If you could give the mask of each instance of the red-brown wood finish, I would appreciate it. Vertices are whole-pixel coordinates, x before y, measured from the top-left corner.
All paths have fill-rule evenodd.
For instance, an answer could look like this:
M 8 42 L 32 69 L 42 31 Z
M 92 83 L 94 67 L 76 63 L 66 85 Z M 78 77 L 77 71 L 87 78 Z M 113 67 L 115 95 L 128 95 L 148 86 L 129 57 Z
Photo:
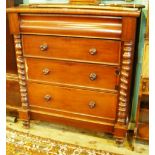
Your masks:
M 13 74 L 17 74 L 16 58 L 15 54 L 14 45 L 13 39 L 13 35 L 10 34 L 9 23 L 8 16 L 6 16 L 6 72 L 9 73 Z
M 35 14 L 51 14 L 68 15 L 84 15 L 95 16 L 102 17 L 100 16 L 119 17 L 133 17 L 138 18 L 136 17 L 140 16 L 140 10 L 137 8 L 132 8 L 132 9 L 121 7 L 115 7 L 93 6 L 85 5 L 87 6 L 77 5 L 40 5 L 36 4 L 36 5 L 33 4 L 28 7 L 24 7 L 8 8 L 7 11 L 9 13 L 19 13 L 24 14 L 22 13 Z
M 23 14 L 19 17 L 21 18 L 20 26 L 20 30 L 22 34 L 47 34 L 61 36 L 73 36 L 80 37 L 109 38 L 120 39 L 121 37 L 121 32 L 122 26 L 120 17 L 98 17 L 98 18 L 86 16 L 78 16 L 74 15 L 70 16 L 66 15 L 67 16 L 59 15 L 45 14 L 45 15 L 27 14 Z
M 22 50 L 22 44 L 21 40 L 20 35 L 14 35 L 14 41 L 16 54 L 17 66 L 18 71 L 18 75 L 20 90 L 21 100 L 22 108 L 20 109 L 19 116 L 24 122 L 24 125 L 25 127 L 29 127 L 29 108 L 28 97 L 27 86 L 26 77 L 25 66 Z
M 25 57 L 34 57 L 50 59 L 60 59 L 64 60 L 81 61 L 85 61 L 93 63 L 108 64 L 115 65 L 119 65 L 120 63 L 121 42 L 120 41 L 110 40 L 98 39 L 94 39 L 71 37 L 56 37 L 46 36 L 42 37 L 42 35 L 22 35 L 23 47 L 23 53 Z
M 28 87 L 29 97 L 30 106 L 35 106 L 47 109 L 46 108 L 57 111 L 62 111 L 70 113 L 76 113 L 82 116 L 83 115 L 87 115 L 99 117 L 112 118 L 114 119 L 116 116 L 117 97 L 117 93 L 105 93 L 101 91 L 100 92 L 94 91 L 86 90 L 64 87 L 48 85 L 44 84 L 45 85 L 33 83 L 28 83 Z M 109 114 L 109 109 L 111 109 L 111 111 Z M 101 111 L 100 109 L 105 109 Z
M 54 5 L 46 6 L 40 8 L 35 4 L 35 8 L 19 8 L 11 8 L 7 10 L 10 18 L 10 30 L 15 36 L 15 43 L 17 60 L 18 72 L 20 79 L 19 83 L 21 89 L 22 107 L 19 111 L 19 117 L 23 119 L 27 128 L 29 125 L 29 119 L 37 119 L 62 123 L 95 131 L 102 131 L 114 134 L 118 142 L 123 142 L 127 132 L 130 98 L 132 70 L 134 58 L 134 52 L 136 31 L 137 19 L 140 14 L 140 10 L 136 9 L 120 8 L 110 8 L 95 6 Z
M 120 76 L 120 85 L 118 103 L 118 112 L 117 123 L 115 126 L 115 137 L 119 137 L 118 138 L 118 142 L 122 140 L 121 137 L 119 140 L 119 138 L 121 135 L 120 133 L 122 130 L 119 132 L 118 126 L 124 126 L 125 131 L 129 120 L 128 115 L 129 117 L 129 108 L 131 99 L 130 98 L 130 92 L 132 72 L 133 67 L 134 53 L 135 44 L 136 30 L 137 22 L 135 18 L 127 17 L 123 17 L 123 27 L 122 29 L 124 30 L 122 34 L 122 40 L 123 44 L 122 49 L 122 58 Z
M 20 106 L 21 108 L 20 96 L 19 87 L 17 71 L 16 61 L 16 57 L 15 53 L 13 37 L 12 33 L 10 33 L 9 24 L 8 13 L 6 16 L 6 102 L 7 114 L 11 114 L 11 115 L 15 116 L 14 113 Z M 6 0 L 6 8 L 14 6 L 14 1 L 12 0 Z
M 119 70 L 118 67 L 108 66 L 103 65 L 89 64 L 85 63 L 85 64 L 66 61 L 50 60 L 36 59 L 32 58 L 28 58 L 24 61 L 26 62 L 27 70 L 27 79 L 45 81 L 53 83 L 70 84 L 79 86 L 92 87 L 115 90 L 115 86 L 118 85 L 118 75 L 115 73 Z M 35 71 L 34 73 L 34 69 L 35 67 Z
M 6 102 L 8 106 L 15 107 L 21 107 L 20 97 L 20 93 L 18 80 L 18 76 L 15 74 L 11 74 L 7 73 L 6 80 L 6 91 L 7 89 L 6 94 Z
M 90 5 L 96 5 L 100 3 L 102 1 L 100 0 L 70 0 L 70 4 L 90 4 L 88 5 L 92 4 Z

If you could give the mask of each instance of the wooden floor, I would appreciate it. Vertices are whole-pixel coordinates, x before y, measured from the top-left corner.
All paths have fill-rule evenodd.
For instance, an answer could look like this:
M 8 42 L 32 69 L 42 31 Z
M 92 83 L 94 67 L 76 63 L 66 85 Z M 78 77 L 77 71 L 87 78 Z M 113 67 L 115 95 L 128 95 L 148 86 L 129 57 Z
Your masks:
M 35 121 L 31 121 L 31 128 L 29 129 L 23 129 L 22 126 L 22 122 L 19 121 L 13 124 L 7 116 L 7 127 L 14 129 L 18 131 L 22 131 L 28 133 L 30 133 L 34 135 L 46 138 L 51 138 L 51 139 L 67 143 L 74 144 L 89 148 L 103 150 L 121 154 L 128 155 L 148 155 L 149 153 L 149 146 L 145 143 L 136 142 L 135 145 L 135 149 L 136 150 L 132 151 L 130 146 L 128 142 L 126 141 L 124 145 L 124 147 L 120 147 L 116 146 L 114 139 L 109 135 L 101 133 L 91 133 L 85 132 L 81 130 L 73 128 L 60 125 L 53 124 L 44 122 Z

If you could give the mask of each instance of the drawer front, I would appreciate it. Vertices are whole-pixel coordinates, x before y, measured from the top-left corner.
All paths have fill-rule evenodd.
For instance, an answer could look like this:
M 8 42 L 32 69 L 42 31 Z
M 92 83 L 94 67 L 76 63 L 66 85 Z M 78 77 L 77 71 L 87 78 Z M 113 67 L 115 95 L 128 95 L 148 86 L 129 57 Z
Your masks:
M 122 30 L 122 19 L 121 17 L 103 16 L 102 17 L 89 16 L 83 15 L 85 16 L 70 15 L 42 14 L 20 14 L 20 30 L 22 34 L 38 34 L 64 36 L 88 37 L 93 38 L 104 38 L 121 40 Z
M 117 69 L 116 67 L 101 65 L 83 63 L 79 63 L 64 61 L 48 60 L 40 59 L 28 58 L 26 59 L 27 67 L 28 79 L 37 80 L 41 80 L 49 82 L 54 82 L 66 84 L 78 85 L 92 87 L 108 89 L 115 89 L 115 85 L 117 85 L 118 81 L 118 76 L 116 75 Z
M 64 87 L 60 87 L 56 86 L 33 83 L 28 82 L 28 86 L 29 100 L 30 106 L 37 107 L 47 108 L 53 110 L 64 111 L 72 113 L 76 113 L 90 115 L 98 116 L 103 117 L 115 118 L 116 116 L 117 98 L 117 94 L 108 93 L 93 91 L 88 90 L 76 89 Z
M 120 52 L 121 42 L 119 41 L 106 40 L 98 39 L 87 39 L 81 38 L 61 37 L 41 36 L 27 35 L 23 35 L 23 47 L 24 55 L 27 56 L 44 57 L 48 58 L 69 59 L 79 60 L 86 61 L 91 61 L 103 63 L 108 63 L 119 64 L 120 60 Z

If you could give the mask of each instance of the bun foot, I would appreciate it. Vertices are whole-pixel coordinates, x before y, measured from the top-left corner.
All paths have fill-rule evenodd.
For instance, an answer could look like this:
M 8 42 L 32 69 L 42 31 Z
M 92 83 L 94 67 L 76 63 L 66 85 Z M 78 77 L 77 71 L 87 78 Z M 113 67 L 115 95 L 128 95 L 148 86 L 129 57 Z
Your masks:
M 23 121 L 23 126 L 25 129 L 29 129 L 30 127 L 30 121 Z
M 122 147 L 124 144 L 124 138 L 116 138 L 115 143 L 116 141 L 116 144 L 118 147 Z

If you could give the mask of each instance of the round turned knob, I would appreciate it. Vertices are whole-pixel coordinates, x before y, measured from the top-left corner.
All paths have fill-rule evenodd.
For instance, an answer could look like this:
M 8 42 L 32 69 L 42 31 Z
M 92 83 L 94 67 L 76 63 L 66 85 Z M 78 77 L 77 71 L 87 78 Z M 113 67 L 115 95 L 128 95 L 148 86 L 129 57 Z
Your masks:
M 49 95 L 45 95 L 44 98 L 46 102 L 47 100 L 47 102 L 51 100 L 51 96 Z
M 97 77 L 96 73 L 91 73 L 89 76 L 90 80 L 94 81 L 94 79 L 95 81 Z
M 46 68 L 42 70 L 43 74 L 45 75 L 49 74 L 50 70 L 47 68 Z
M 94 48 L 91 48 L 89 51 L 89 52 L 91 55 L 95 55 L 97 52 L 98 51 Z
M 115 72 L 116 75 L 119 75 L 120 74 L 120 70 L 118 69 L 116 69 Z
M 96 102 L 94 101 L 90 101 L 88 105 L 90 109 L 92 109 L 96 107 Z
M 40 50 L 42 51 L 46 51 L 48 49 L 48 45 L 47 44 L 44 44 L 40 45 Z

